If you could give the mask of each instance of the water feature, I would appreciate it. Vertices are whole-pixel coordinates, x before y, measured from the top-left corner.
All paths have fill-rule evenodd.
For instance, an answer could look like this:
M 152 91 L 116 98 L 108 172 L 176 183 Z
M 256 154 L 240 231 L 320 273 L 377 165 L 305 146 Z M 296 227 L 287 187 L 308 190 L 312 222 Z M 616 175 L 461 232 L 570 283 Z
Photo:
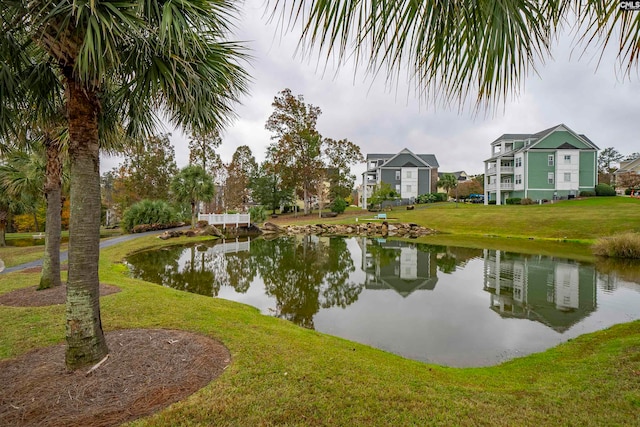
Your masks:
M 167 248 L 134 254 L 127 259 L 133 276 L 181 290 L 238 301 L 258 307 L 263 313 L 287 319 L 299 325 L 373 346 L 413 359 L 450 366 L 485 366 L 546 349 L 582 334 L 640 318 L 640 267 L 633 264 L 591 264 L 540 255 L 525 255 L 493 250 L 437 246 L 379 239 L 295 236 L 268 240 L 261 239 L 230 241 Z

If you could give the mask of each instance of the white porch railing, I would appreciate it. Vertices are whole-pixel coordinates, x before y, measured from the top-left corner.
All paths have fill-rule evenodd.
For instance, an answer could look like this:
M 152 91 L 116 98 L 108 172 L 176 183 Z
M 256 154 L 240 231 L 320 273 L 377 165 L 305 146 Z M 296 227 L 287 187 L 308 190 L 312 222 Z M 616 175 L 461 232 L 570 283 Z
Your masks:
M 198 221 L 206 220 L 210 225 L 218 226 L 220 225 L 224 226 L 231 225 L 235 226 L 244 225 L 250 225 L 250 214 L 241 214 L 198 214 Z
M 500 189 L 503 190 L 514 190 L 514 184 L 512 183 L 500 183 Z M 495 191 L 497 187 L 498 186 L 494 183 L 492 184 L 487 185 L 487 190 L 491 191 Z
M 510 174 L 514 173 L 514 167 L 512 166 L 501 166 L 500 171 L 501 175 L 506 174 Z M 497 172 L 497 168 L 495 167 L 491 167 L 487 169 L 487 175 L 495 175 Z

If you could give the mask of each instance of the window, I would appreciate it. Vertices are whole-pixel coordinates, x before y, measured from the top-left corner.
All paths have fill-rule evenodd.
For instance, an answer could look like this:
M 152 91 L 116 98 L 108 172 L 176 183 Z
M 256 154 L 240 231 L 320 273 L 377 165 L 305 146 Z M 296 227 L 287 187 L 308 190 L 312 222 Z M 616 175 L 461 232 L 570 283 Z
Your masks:
M 554 184 L 554 174 L 553 172 L 549 172 L 548 175 L 548 184 Z
M 518 184 L 522 184 L 522 175 L 520 174 L 516 175 L 515 176 L 515 184 L 520 185 Z
M 401 185 L 399 184 L 398 183 L 395 187 L 395 191 L 398 193 L 400 193 L 401 189 Z
M 407 193 L 411 193 L 412 191 L 412 186 L 410 185 L 406 185 L 406 191 Z
M 522 159 L 521 157 L 517 157 L 516 159 L 515 157 L 515 167 L 522 167 Z
M 571 162 L 571 155 L 564 155 L 564 163 L 566 164 L 570 164 Z
M 412 177 L 412 171 L 406 171 L 406 178 L 411 179 Z
M 554 166 L 554 155 L 548 155 L 548 166 Z
M 564 173 L 564 181 L 567 182 L 571 182 L 571 173 Z
M 396 180 L 400 180 L 401 178 L 401 171 L 397 170 L 399 171 L 395 171 L 395 178 Z

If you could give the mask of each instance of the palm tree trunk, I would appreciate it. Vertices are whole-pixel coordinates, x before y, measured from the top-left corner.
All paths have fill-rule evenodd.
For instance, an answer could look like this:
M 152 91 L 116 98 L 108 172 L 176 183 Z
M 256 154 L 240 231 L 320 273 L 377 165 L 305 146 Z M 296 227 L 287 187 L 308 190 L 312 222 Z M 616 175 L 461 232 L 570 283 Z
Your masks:
M 65 69 L 67 98 L 68 102 L 69 152 L 71 163 L 70 199 L 69 266 L 66 307 L 66 364 L 68 369 L 74 369 L 97 362 L 106 356 L 108 350 L 102 329 L 100 313 L 98 265 L 99 258 L 100 200 L 98 123 L 97 112 L 100 106 L 96 93 L 74 81 L 71 69 Z
M 191 227 L 192 229 L 195 228 L 196 220 L 196 212 L 195 214 L 196 208 L 196 204 L 195 202 L 191 202 Z
M 0 210 L 0 247 L 5 247 L 6 245 L 6 228 L 7 224 L 8 212 L 4 210 Z
M 46 150 L 46 172 L 44 189 L 47 205 L 45 235 L 45 250 L 43 260 L 43 266 L 39 285 L 38 289 L 45 289 L 61 285 L 60 272 L 61 216 L 61 190 L 62 184 L 61 180 L 62 164 L 60 157 L 60 146 L 47 135 L 44 142 Z

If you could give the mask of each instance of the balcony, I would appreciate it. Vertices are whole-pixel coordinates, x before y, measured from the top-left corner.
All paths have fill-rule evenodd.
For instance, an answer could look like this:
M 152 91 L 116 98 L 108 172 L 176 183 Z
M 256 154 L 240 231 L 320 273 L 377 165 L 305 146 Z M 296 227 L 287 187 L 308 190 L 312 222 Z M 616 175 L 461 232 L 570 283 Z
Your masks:
M 514 183 L 503 182 L 501 183 L 500 184 L 500 190 L 503 191 L 510 191 L 514 190 Z M 490 191 L 496 191 L 497 186 L 494 182 L 493 184 L 488 184 L 487 186 L 487 190 Z
M 500 171 L 501 175 L 504 174 L 513 174 L 514 172 L 514 167 L 512 166 L 501 166 Z M 495 167 L 490 167 L 487 171 L 487 175 L 495 175 L 497 172 L 497 168 Z

